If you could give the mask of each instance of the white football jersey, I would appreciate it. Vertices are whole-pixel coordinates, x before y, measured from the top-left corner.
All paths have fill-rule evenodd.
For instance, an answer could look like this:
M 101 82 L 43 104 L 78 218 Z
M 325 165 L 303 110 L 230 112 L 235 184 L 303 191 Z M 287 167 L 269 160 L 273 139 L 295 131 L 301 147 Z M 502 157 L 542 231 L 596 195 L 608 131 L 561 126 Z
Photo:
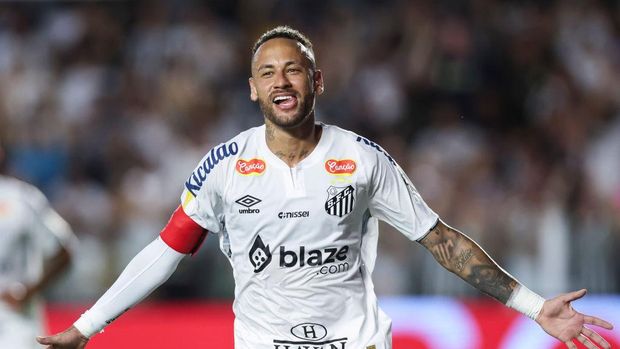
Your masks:
M 68 225 L 50 206 L 44 195 L 35 187 L 19 180 L 10 177 L 0 176 L 0 292 L 5 292 L 13 283 L 32 284 L 42 277 L 45 260 L 58 252 L 62 245 L 70 246 L 75 239 Z M 0 344 L 13 340 L 13 347 L 22 347 L 14 343 L 19 339 L 10 339 L 18 335 L 21 330 L 34 332 L 28 337 L 32 342 L 32 347 L 36 346 L 33 335 L 42 333 L 42 310 L 36 296 L 25 309 L 26 313 L 18 315 L 7 305 L 0 302 L 0 324 Z
M 319 143 L 309 156 L 292 169 L 268 149 L 265 139 L 265 126 L 255 127 L 212 149 L 201 161 L 187 181 L 181 199 L 185 213 L 208 231 L 219 234 L 220 247 L 232 264 L 236 284 L 234 305 L 235 321 L 235 349 L 295 349 L 299 348 L 328 349 L 389 349 L 391 340 L 391 321 L 378 307 L 371 278 L 376 256 L 378 232 L 378 219 L 388 222 L 412 240 L 419 240 L 436 224 L 438 217 L 425 203 L 402 170 L 381 147 L 362 137 L 334 126 L 321 124 L 323 130 Z

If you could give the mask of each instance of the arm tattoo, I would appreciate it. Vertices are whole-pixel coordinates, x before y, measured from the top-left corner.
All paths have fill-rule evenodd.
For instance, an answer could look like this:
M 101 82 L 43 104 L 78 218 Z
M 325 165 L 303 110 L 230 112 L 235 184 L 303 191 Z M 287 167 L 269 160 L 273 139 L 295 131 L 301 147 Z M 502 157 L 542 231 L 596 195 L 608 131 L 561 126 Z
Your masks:
M 441 265 L 481 291 L 495 298 L 505 304 L 516 287 L 518 283 L 491 259 L 475 242 L 465 235 L 440 222 L 419 242 L 427 248 Z
M 455 263 L 454 265 L 457 271 L 457 272 L 461 272 L 464 268 L 467 263 L 471 258 L 473 255 L 473 253 L 471 249 L 467 249 L 462 251 L 456 259 Z
M 432 247 L 431 250 L 432 253 L 442 265 L 449 263 L 454 245 L 452 240 L 448 240 Z
M 517 284 L 515 280 L 514 280 L 496 265 L 482 265 L 474 265 L 471 267 L 472 273 L 466 276 L 465 280 L 483 292 L 490 295 L 505 304 L 509 298 Z

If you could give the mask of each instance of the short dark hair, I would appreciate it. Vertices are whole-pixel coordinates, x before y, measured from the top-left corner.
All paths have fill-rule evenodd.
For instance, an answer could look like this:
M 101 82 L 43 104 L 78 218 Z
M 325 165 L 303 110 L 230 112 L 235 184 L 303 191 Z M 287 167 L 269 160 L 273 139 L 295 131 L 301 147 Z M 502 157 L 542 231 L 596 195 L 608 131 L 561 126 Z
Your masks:
M 294 40 L 301 44 L 308 50 L 311 55 L 312 56 L 307 58 L 310 60 L 312 68 L 315 69 L 316 65 L 314 55 L 313 47 L 311 42 L 304 34 L 297 30 L 288 26 L 282 25 L 269 30 L 261 35 L 258 39 L 254 44 L 252 48 L 252 59 L 262 44 L 269 40 L 277 38 L 284 38 Z

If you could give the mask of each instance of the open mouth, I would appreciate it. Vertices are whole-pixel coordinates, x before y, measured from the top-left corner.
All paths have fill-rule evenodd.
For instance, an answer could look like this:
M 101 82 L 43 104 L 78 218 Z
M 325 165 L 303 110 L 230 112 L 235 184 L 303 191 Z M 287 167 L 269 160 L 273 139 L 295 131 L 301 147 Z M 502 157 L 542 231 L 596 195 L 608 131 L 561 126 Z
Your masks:
M 284 110 L 288 110 L 293 109 L 297 106 L 298 101 L 296 96 L 291 94 L 286 94 L 288 95 L 279 95 L 273 98 L 272 101 L 276 105 L 278 109 Z

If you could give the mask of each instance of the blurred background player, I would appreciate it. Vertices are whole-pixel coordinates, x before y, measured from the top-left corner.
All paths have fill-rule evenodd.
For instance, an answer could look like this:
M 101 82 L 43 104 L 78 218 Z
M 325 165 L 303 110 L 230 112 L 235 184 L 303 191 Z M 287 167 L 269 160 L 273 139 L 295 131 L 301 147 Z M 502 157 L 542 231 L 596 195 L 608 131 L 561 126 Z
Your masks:
M 35 335 L 44 330 L 42 303 L 40 297 L 41 291 L 54 279 L 69 266 L 70 258 L 69 246 L 74 243 L 74 236 L 68 224 L 50 206 L 45 196 L 35 187 L 17 179 L 4 175 L 1 166 L 6 155 L 0 143 L 0 348 L 21 349 L 28 349 L 36 347 Z

